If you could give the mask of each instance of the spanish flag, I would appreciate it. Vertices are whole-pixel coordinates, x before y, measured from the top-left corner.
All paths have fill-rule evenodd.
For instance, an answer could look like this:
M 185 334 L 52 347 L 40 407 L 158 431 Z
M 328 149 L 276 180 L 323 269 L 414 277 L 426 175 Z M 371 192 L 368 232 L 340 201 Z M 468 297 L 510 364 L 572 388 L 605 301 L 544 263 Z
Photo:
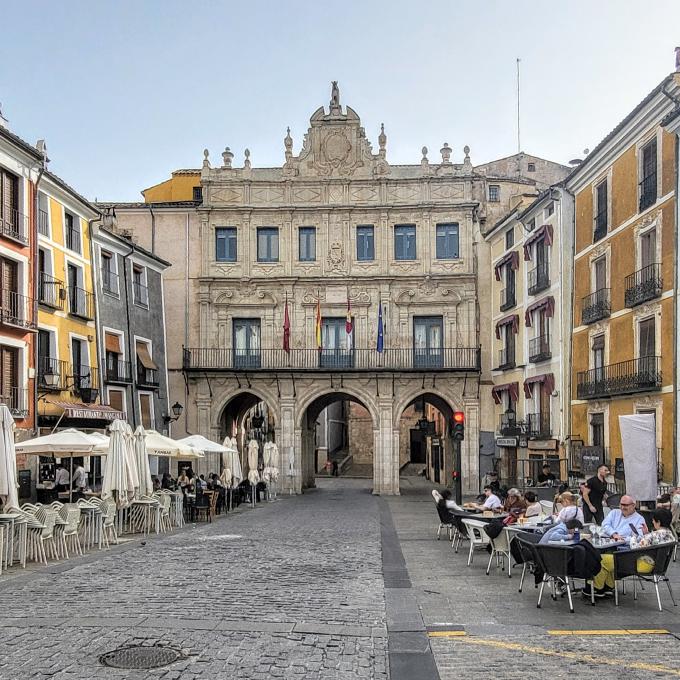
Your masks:
M 315 334 L 316 338 L 317 348 L 320 352 L 322 349 L 322 334 L 321 321 L 320 298 L 320 291 L 317 298 L 316 320 L 315 327 Z

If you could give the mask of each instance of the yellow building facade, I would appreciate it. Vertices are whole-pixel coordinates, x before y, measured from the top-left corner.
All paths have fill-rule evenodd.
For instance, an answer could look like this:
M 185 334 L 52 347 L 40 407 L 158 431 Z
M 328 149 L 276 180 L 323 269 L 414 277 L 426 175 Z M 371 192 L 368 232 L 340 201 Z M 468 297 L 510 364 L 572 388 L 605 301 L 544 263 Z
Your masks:
M 661 122 L 675 106 L 673 99 L 680 93 L 680 76 L 674 73 L 666 78 L 614 129 L 567 179 L 567 188 L 575 195 L 575 225 L 571 410 L 571 440 L 595 448 L 611 467 L 623 458 L 618 416 L 640 413 L 653 414 L 656 425 L 656 442 L 659 480 L 673 481 L 675 464 L 674 439 L 674 290 L 676 237 L 676 137 L 663 130 Z

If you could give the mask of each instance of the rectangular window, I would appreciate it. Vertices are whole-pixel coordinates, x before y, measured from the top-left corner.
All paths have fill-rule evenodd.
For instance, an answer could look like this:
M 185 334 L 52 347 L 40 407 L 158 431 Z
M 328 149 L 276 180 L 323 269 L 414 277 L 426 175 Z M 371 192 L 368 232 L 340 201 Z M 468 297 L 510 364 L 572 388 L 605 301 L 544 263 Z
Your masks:
M 19 178 L 3 169 L 0 169 L 0 226 L 2 233 L 19 240 L 26 242 L 26 226 L 24 222 L 24 217 L 19 210 Z
M 505 248 L 508 249 L 512 248 L 514 244 L 514 228 L 510 228 L 505 234 Z
M 607 287 L 606 283 L 607 277 L 607 266 L 606 257 L 601 257 L 594 262 L 595 291 L 603 290 Z
M 448 224 L 436 224 L 436 259 L 457 259 L 459 256 L 459 225 L 456 223 Z
M 200 186 L 196 186 L 194 187 L 193 188 L 193 200 L 197 202 L 202 202 L 202 187 Z
M 606 179 L 596 186 L 596 205 L 594 241 L 600 240 L 607 233 L 608 225 L 608 184 Z
M 414 317 L 414 333 L 413 340 L 414 362 L 414 367 L 438 367 L 443 365 L 443 317 L 439 316 L 433 316 L 429 317 Z
M 257 229 L 257 260 L 260 262 L 277 262 L 279 259 L 279 229 L 276 227 L 261 227 Z
M 109 388 L 108 391 L 108 404 L 113 408 L 121 412 L 125 413 L 124 402 L 124 392 L 121 390 L 116 390 Z
M 233 359 L 234 367 L 239 368 L 259 368 L 261 364 L 261 324 L 260 319 L 247 318 L 249 319 L 233 319 Z
M 655 320 L 653 317 L 644 320 L 639 323 L 639 358 L 654 357 L 656 354 L 655 329 Z
M 599 382 L 604 379 L 605 351 L 605 335 L 603 334 L 592 337 L 592 363 L 595 374 L 595 381 Z
M 159 384 L 158 371 L 158 367 L 151 355 L 152 348 L 148 342 L 141 340 L 136 340 L 135 345 L 137 376 L 137 380 L 138 384 L 149 386 L 156 386 Z
M 109 293 L 116 295 L 118 294 L 118 277 L 116 272 L 114 255 L 105 251 L 101 251 L 101 264 L 102 286 L 103 290 Z
M 77 253 L 81 253 L 81 248 L 80 219 L 65 210 L 64 214 L 65 224 L 64 222 L 65 239 L 65 244 L 67 248 Z
M 395 225 L 394 230 L 394 250 L 395 260 L 416 260 L 416 229 L 415 225 Z
M 357 261 L 373 261 L 375 258 L 374 233 L 374 229 L 373 225 L 361 225 L 356 228 Z
M 640 211 L 644 210 L 655 203 L 657 199 L 657 143 L 655 138 L 642 149 L 641 169 L 640 192 Z
M 591 445 L 594 446 L 603 447 L 605 442 L 604 435 L 604 413 L 593 413 L 590 420 L 591 432 Z
M 299 261 L 316 261 L 316 227 L 299 227 Z
M 38 205 L 39 209 L 38 216 L 38 230 L 40 234 L 49 237 L 50 235 L 49 202 L 48 196 L 44 192 L 39 192 L 38 197 Z
M 536 168 L 535 163 L 530 162 L 529 164 L 528 162 L 528 172 L 535 172 Z
M 144 267 L 140 265 L 133 264 L 132 275 L 133 273 L 133 303 L 143 307 L 148 307 L 149 302 L 148 297 L 148 292 L 146 276 L 146 271 Z
M 645 268 L 656 263 L 657 258 L 656 253 L 656 229 L 651 229 L 640 236 L 640 268 L 644 269 Z
M 500 202 L 500 185 L 489 185 L 488 190 L 489 199 L 487 199 L 491 202 Z
M 320 357 L 320 362 L 323 367 L 347 368 L 352 366 L 353 356 L 353 334 L 347 334 L 346 321 L 346 317 L 324 317 L 322 320 L 322 349 Z
M 554 214 L 554 202 L 551 201 L 547 206 L 544 212 L 546 219 Z
M 234 227 L 217 227 L 215 230 L 215 258 L 217 262 L 237 262 L 237 229 Z
M 19 361 L 19 350 L 15 348 L 6 346 L 0 346 L 0 402 L 6 404 L 13 413 L 25 410 L 23 395 L 23 391 L 19 389 L 19 373 L 18 369 Z
M 142 426 L 146 429 L 153 429 L 153 413 L 152 394 L 146 393 L 139 393 L 139 398 L 140 418 Z

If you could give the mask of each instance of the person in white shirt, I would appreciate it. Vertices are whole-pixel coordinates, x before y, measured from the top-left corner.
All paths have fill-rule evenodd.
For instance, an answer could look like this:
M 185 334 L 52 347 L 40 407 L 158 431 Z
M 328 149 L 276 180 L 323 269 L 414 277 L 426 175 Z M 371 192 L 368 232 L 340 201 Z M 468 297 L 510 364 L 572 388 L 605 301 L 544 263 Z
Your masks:
M 495 495 L 491 486 L 484 486 L 484 494 L 486 498 L 483 504 L 474 503 L 468 504 L 467 507 L 471 507 L 480 510 L 486 510 L 499 511 L 502 507 L 502 503 L 499 497 Z
M 584 517 L 582 509 L 577 506 L 577 499 L 575 495 L 570 492 L 563 492 L 558 498 L 558 502 L 562 504 L 562 508 L 554 518 L 556 523 L 565 522 L 570 519 L 576 519 L 583 524 L 584 522 Z
M 640 535 L 646 534 L 648 530 L 644 519 L 635 509 L 636 502 L 634 498 L 628 495 L 623 495 L 620 501 L 620 509 L 613 510 L 605 517 L 601 528 L 603 534 L 617 540 L 624 538 L 628 538 L 636 532 Z
M 78 463 L 73 473 L 73 479 L 72 481 L 74 489 L 81 494 L 87 489 L 88 485 L 87 473 L 81 463 Z
M 539 502 L 535 493 L 530 491 L 527 491 L 524 496 L 527 503 L 527 508 L 524 514 L 526 518 L 533 517 L 539 517 L 542 513 L 542 508 Z
M 55 477 L 55 481 L 56 491 L 61 492 L 68 491 L 70 480 L 70 476 L 68 471 L 63 464 L 58 464 L 56 472 Z

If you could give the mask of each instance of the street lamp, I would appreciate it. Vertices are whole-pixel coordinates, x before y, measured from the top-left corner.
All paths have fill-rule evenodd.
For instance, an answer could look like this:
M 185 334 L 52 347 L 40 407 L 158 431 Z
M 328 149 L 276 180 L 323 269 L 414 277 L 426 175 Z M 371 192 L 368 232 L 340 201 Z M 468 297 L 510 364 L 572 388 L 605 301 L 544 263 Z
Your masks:
M 175 421 L 179 419 L 182 414 L 183 410 L 183 406 L 179 402 L 175 402 L 171 408 L 173 416 L 167 415 L 167 414 L 163 416 L 164 423 L 168 424 Z
M 46 387 L 51 388 L 55 388 L 58 386 L 60 378 L 59 374 L 54 372 L 50 369 L 44 373 L 42 377 Z

